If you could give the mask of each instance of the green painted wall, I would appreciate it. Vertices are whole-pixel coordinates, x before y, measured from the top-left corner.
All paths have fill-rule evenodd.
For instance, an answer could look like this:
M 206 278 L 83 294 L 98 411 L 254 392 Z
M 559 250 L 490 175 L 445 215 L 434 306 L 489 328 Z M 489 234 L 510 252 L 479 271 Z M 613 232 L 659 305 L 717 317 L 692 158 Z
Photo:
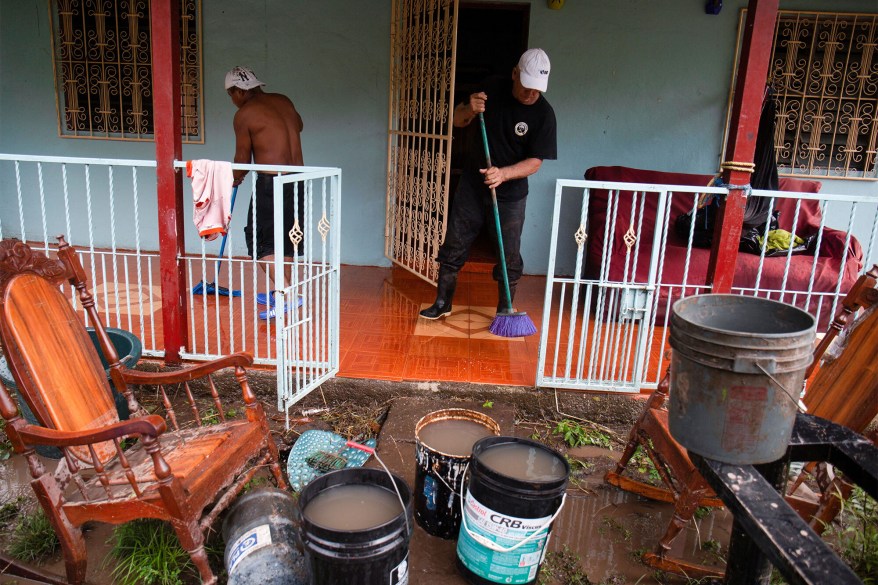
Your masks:
M 547 95 L 559 119 L 559 160 L 547 162 L 532 180 L 523 245 L 527 273 L 546 273 L 552 200 L 556 178 L 579 179 L 589 166 L 616 164 L 662 170 L 709 173 L 716 170 L 720 157 L 739 12 L 745 0 L 727 0 L 720 16 L 704 15 L 703 0 L 630 0 L 611 2 L 569 0 L 561 11 L 548 10 L 543 0 L 531 1 L 529 45 L 545 48 L 554 65 Z M 333 0 L 321 2 L 290 0 L 204 1 L 203 34 L 205 145 L 184 145 L 184 158 L 232 159 L 234 138 L 230 123 L 235 109 L 222 88 L 224 72 L 236 64 L 250 65 L 271 90 L 289 94 L 304 117 L 303 147 L 306 164 L 343 168 L 342 261 L 350 264 L 389 265 L 383 254 L 387 140 L 390 0 Z M 47 0 L 1 0 L 0 15 L 0 153 L 154 159 L 154 145 L 58 138 L 49 32 Z M 875 0 L 802 0 L 781 2 L 783 9 L 878 11 Z M 824 181 L 824 192 L 878 194 L 876 182 Z M 7 222 L 8 185 L 1 185 L 0 220 Z M 197 246 L 197 233 L 187 220 L 187 241 Z

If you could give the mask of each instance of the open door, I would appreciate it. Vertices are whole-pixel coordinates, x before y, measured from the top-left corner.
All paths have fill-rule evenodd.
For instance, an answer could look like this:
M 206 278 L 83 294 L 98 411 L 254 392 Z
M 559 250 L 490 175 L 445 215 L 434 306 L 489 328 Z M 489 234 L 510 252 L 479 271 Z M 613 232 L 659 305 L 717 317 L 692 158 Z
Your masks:
M 458 0 L 394 0 L 392 8 L 387 207 L 386 211 L 385 254 L 392 262 L 431 282 L 435 282 L 438 269 L 435 258 L 445 234 L 448 202 L 456 46 Z

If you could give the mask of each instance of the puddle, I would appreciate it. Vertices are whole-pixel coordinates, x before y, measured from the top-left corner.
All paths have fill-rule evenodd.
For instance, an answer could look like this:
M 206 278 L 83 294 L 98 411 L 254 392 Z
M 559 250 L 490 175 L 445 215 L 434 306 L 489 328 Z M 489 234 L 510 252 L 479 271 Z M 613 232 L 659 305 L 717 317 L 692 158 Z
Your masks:
M 112 566 L 104 567 L 104 560 L 111 548 L 107 543 L 112 534 L 113 526 L 105 524 L 91 524 L 86 527 L 85 535 L 86 547 L 88 555 L 87 583 L 113 583 L 111 575 Z M 21 495 L 36 507 L 36 501 L 30 483 L 31 479 L 26 460 L 20 456 L 14 456 L 0 467 L 0 505 L 14 500 Z M 66 579 L 65 567 L 60 550 L 41 565 L 35 565 L 38 569 Z M 31 580 L 0 574 L 0 584 L 23 584 L 38 583 Z M 53 470 L 57 464 L 57 460 L 39 457 L 47 470 Z M 14 524 L 10 523 L 6 528 L 8 534 L 13 530 Z
M 593 495 L 569 493 L 564 509 L 554 524 L 550 549 L 559 552 L 566 546 L 581 562 L 585 574 L 592 582 L 633 583 L 652 574 L 654 570 L 642 564 L 638 556 L 644 552 L 654 550 L 660 537 L 664 534 L 673 513 L 673 505 L 651 501 L 621 490 L 594 482 L 592 486 Z M 683 530 L 674 541 L 670 555 L 705 564 L 717 565 L 716 555 L 700 550 L 700 543 L 716 541 L 724 552 L 727 547 L 732 520 L 732 516 L 723 510 L 713 510 L 709 515 Z M 652 583 L 649 578 L 640 583 Z

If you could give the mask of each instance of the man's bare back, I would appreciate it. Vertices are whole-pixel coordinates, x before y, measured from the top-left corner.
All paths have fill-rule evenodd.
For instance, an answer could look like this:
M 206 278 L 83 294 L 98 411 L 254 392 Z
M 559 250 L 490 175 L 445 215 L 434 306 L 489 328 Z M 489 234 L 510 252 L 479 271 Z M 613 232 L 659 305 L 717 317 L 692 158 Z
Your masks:
M 231 97 L 239 109 L 234 118 L 234 128 L 236 136 L 236 148 L 234 160 L 237 163 L 251 163 L 262 164 L 303 166 L 303 160 L 300 136 L 303 125 L 301 117 L 290 99 L 280 93 L 265 93 L 259 87 L 245 92 L 239 90 Z M 243 179 L 245 172 L 241 171 L 240 177 L 236 172 L 236 183 Z

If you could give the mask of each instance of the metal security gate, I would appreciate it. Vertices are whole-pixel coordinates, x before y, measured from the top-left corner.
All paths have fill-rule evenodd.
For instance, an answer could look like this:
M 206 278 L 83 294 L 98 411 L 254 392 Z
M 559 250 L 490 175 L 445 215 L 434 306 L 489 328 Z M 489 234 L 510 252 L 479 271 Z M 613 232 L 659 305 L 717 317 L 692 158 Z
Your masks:
M 450 175 L 450 161 L 458 0 L 394 0 L 392 8 L 390 94 L 388 142 L 388 177 L 385 236 L 385 254 L 391 261 L 431 282 L 435 281 L 437 270 L 435 256 L 445 233 Z
M 645 386 L 644 377 L 650 357 L 664 346 L 665 338 L 656 339 L 655 312 L 669 224 L 667 220 L 671 190 L 696 199 L 699 193 L 726 193 L 725 189 L 609 182 L 560 180 L 556 183 L 551 242 L 536 381 L 537 386 L 563 389 L 638 392 Z M 600 214 L 588 213 L 591 200 L 595 195 L 606 199 L 599 202 Z M 572 262 L 572 276 L 558 276 L 559 272 L 570 272 L 570 268 L 560 269 L 559 254 L 568 264 Z M 588 239 L 599 234 L 603 241 L 587 246 Z M 578 223 L 562 220 L 562 210 L 565 218 L 578 217 Z M 642 264 L 648 250 L 648 266 Z M 691 290 L 679 294 L 693 294 Z
M 274 177 L 274 209 L 283 209 L 284 185 L 293 182 L 296 194 L 294 210 L 297 218 L 302 217 L 304 222 L 296 221 L 291 231 L 285 232 L 282 214 L 276 214 L 274 228 L 275 244 L 274 283 L 286 283 L 284 288 L 273 291 L 275 306 L 289 309 L 277 311 L 276 336 L 278 407 L 289 415 L 290 407 L 339 371 L 340 252 L 340 208 L 341 174 L 339 168 Z M 291 263 L 284 263 L 282 250 L 284 237 L 303 250 Z

